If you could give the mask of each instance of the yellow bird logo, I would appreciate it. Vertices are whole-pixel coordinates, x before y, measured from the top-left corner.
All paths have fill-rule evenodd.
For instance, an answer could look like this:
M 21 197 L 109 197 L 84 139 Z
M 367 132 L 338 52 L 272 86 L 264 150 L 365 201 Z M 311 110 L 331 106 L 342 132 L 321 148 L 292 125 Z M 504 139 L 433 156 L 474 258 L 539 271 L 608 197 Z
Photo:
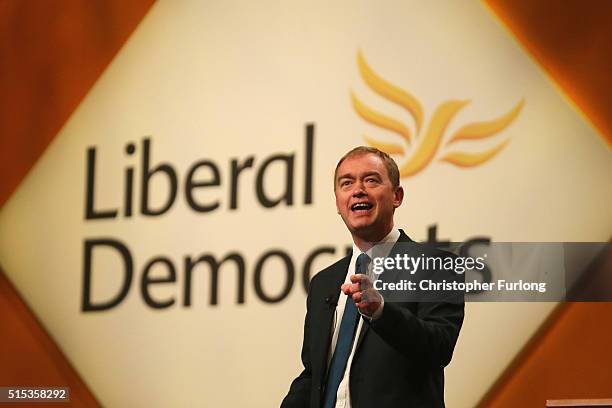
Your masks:
M 385 80 L 371 69 L 360 51 L 356 57 L 360 74 L 365 83 L 377 94 L 407 110 L 414 120 L 415 138 L 406 125 L 395 119 L 374 110 L 367 106 L 351 91 L 351 98 L 353 107 L 358 115 L 366 121 L 376 126 L 389 130 L 401 138 L 400 143 L 386 143 L 364 136 L 366 143 L 387 153 L 400 156 L 399 167 L 401 177 L 411 177 L 423 170 L 434 158 L 439 151 L 438 160 L 462 167 L 472 167 L 477 166 L 489 160 L 499 153 L 509 143 L 508 138 L 492 148 L 478 153 L 466 152 L 454 149 L 454 144 L 459 141 L 474 141 L 491 137 L 507 127 L 519 114 L 524 104 L 524 99 L 520 100 L 514 108 L 502 116 L 492 120 L 467 124 L 461 127 L 448 138 L 443 137 L 448 126 L 458 112 L 470 102 L 469 100 L 448 100 L 437 107 L 426 131 L 422 135 L 423 109 L 420 103 L 414 96 Z

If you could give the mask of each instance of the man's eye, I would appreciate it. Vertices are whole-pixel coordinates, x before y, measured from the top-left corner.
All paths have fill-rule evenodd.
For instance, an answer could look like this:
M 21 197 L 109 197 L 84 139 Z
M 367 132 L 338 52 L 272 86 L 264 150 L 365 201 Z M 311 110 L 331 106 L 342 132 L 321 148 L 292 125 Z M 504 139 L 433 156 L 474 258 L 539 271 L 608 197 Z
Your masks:
M 347 186 L 351 184 L 351 182 L 347 180 L 345 182 L 344 180 L 341 184 L 341 186 Z

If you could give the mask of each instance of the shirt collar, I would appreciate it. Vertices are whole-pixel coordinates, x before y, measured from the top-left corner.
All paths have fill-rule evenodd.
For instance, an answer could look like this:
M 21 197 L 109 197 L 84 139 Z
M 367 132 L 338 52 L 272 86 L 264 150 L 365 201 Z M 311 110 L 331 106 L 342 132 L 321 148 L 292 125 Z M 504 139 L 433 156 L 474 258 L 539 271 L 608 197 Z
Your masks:
M 390 252 L 392 248 L 398 240 L 400 236 L 400 232 L 398 228 L 393 227 L 389 233 L 380 241 L 367 251 L 366 250 L 366 254 L 372 259 L 375 257 L 386 257 Z M 357 245 L 353 242 L 353 263 L 356 258 L 362 252 Z

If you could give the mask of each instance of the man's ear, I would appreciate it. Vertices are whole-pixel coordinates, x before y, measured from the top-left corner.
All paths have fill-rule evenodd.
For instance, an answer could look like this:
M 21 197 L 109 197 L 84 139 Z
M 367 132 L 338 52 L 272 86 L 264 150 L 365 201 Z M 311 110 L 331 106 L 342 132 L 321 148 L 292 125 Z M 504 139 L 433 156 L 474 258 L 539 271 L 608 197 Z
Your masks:
M 394 197 L 393 202 L 394 208 L 397 208 L 402 204 L 404 196 L 404 191 L 402 186 L 398 186 L 394 193 Z

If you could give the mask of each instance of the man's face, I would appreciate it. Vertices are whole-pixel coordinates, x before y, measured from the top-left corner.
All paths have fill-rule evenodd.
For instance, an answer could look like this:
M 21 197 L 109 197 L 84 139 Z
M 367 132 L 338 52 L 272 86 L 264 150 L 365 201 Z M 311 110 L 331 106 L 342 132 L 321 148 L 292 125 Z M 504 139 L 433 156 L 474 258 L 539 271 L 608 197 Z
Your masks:
M 388 234 L 393 226 L 393 219 L 394 209 L 400 206 L 403 198 L 403 191 L 401 187 L 394 190 L 386 168 L 382 159 L 374 154 L 365 154 L 347 158 L 342 162 L 336 174 L 335 187 L 336 202 L 337 210 L 349 230 L 352 234 L 373 242 L 381 239 Z

